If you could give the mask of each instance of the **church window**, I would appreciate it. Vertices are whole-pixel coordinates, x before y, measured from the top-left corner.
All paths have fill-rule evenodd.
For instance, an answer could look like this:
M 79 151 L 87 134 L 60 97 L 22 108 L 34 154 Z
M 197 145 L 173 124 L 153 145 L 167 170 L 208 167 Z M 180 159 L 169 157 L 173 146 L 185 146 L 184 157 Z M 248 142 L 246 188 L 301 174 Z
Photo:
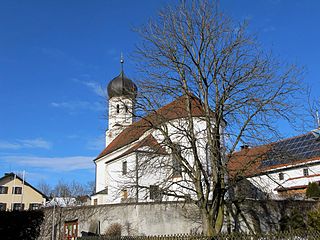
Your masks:
M 122 175 L 126 175 L 127 173 L 127 161 L 123 161 L 125 162 L 122 162 Z
M 123 105 L 125 106 L 125 112 L 128 113 L 128 106 L 127 105 Z
M 157 201 L 160 201 L 162 198 L 161 192 L 159 186 L 157 185 L 150 185 L 149 192 L 150 190 L 150 199 Z
M 182 167 L 180 159 L 181 155 L 181 149 L 179 145 L 175 144 L 174 147 L 172 154 L 172 163 L 173 173 L 173 177 L 181 177 L 182 173 Z
M 207 143 L 206 146 L 206 150 L 205 148 L 206 154 L 206 169 L 208 176 L 211 176 L 212 174 L 212 169 L 211 160 L 212 162 L 211 158 L 212 156 L 209 145 Z
M 119 113 L 120 111 L 120 105 L 118 103 L 116 106 L 116 112 Z

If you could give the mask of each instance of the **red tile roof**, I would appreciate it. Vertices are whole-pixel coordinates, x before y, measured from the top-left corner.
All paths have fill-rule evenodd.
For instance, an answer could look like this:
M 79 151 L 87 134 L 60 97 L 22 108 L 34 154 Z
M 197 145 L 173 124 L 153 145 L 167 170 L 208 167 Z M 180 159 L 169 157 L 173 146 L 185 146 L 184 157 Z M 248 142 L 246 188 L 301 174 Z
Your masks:
M 270 150 L 271 149 L 271 145 L 264 145 L 259 147 L 244 149 L 242 150 L 233 154 L 229 160 L 228 165 L 228 169 L 229 175 L 233 178 L 237 179 L 239 177 L 246 177 L 250 176 L 255 175 L 261 172 L 260 166 L 261 166 L 262 161 L 266 159 L 267 158 L 267 154 Z
M 168 104 L 138 121 L 132 124 L 126 128 L 105 148 L 98 156 L 95 160 L 105 156 L 110 153 L 138 140 L 144 133 L 152 128 L 170 120 L 186 117 L 188 116 L 186 96 L 181 96 L 174 101 Z M 202 106 L 201 102 L 198 98 L 194 97 L 190 97 L 191 105 L 191 112 L 194 117 L 200 116 L 204 116 L 204 110 Z
M 138 142 L 133 146 L 122 154 L 111 160 L 106 163 L 108 163 L 125 156 L 131 153 L 136 152 L 143 152 L 138 148 L 144 147 L 148 147 L 152 149 L 153 151 L 148 153 L 153 153 L 160 154 L 164 155 L 167 154 L 166 150 L 162 147 L 152 135 L 153 134 L 150 134 L 142 140 Z

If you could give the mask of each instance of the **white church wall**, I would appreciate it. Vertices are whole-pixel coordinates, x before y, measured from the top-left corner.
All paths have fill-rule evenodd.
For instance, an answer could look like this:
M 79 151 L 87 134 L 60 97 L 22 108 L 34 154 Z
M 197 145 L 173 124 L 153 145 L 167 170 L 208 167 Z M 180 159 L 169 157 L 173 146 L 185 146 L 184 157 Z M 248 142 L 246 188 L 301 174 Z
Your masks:
M 131 148 L 133 144 L 130 144 L 125 147 L 115 151 L 111 153 L 106 156 L 101 158 L 102 159 L 95 160 L 96 166 L 96 192 L 98 192 L 104 189 L 105 189 L 107 181 L 107 175 L 106 162 L 107 162 L 120 156 L 121 155 L 130 148 Z
M 136 157 L 136 153 L 132 153 L 128 155 L 127 155 L 109 163 L 106 170 L 107 172 L 107 179 L 108 193 L 107 202 L 110 203 L 119 203 L 122 201 L 129 201 L 129 199 L 133 199 L 134 197 L 127 187 L 126 186 L 126 182 L 127 182 L 132 179 L 131 178 L 127 179 L 127 174 L 131 174 L 134 172 L 135 166 Z M 125 175 L 123 172 L 123 163 L 126 162 L 127 166 L 127 172 Z M 127 196 L 126 198 L 124 191 L 127 190 Z M 127 198 L 127 200 L 123 199 Z
M 105 161 L 101 160 L 96 162 L 96 192 L 98 192 L 102 191 L 105 187 L 105 177 L 106 179 L 105 170 Z

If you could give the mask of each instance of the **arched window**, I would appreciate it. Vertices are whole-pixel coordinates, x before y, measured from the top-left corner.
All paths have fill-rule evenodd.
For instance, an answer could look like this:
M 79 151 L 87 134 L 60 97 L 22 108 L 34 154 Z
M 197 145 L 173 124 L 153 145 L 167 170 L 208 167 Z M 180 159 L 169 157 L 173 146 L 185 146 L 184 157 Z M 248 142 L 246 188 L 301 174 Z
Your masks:
M 123 105 L 125 106 L 125 111 L 127 114 L 128 110 L 128 106 L 127 105 Z
M 181 177 L 182 175 L 182 164 L 180 160 L 181 156 L 181 147 L 177 144 L 176 143 L 173 147 L 172 152 L 172 159 L 173 177 Z
M 209 144 L 207 143 L 205 148 L 206 154 L 206 169 L 208 176 L 211 176 L 212 174 L 212 161 L 211 157 L 212 159 L 212 154 L 210 150 Z
M 116 112 L 119 113 L 120 111 L 120 107 L 118 103 L 116 106 Z

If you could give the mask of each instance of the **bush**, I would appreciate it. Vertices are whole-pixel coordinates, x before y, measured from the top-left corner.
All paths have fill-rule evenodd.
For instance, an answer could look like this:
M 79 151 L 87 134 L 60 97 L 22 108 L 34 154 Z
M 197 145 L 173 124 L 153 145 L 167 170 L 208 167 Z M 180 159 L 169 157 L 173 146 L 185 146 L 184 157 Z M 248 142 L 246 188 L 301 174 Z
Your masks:
M 30 239 L 30 240 L 39 238 L 40 233 L 40 227 L 43 221 L 44 217 L 44 213 L 41 211 L 0 211 L 0 235 L 1 239 L 11 240 L 24 239 Z
M 106 236 L 115 237 L 121 236 L 122 229 L 122 225 L 118 223 L 114 223 L 112 224 L 106 229 L 105 234 Z
M 306 197 L 309 198 L 316 198 L 316 199 L 320 198 L 320 188 L 318 183 L 314 182 L 310 183 L 309 182 L 306 192 Z
M 320 208 L 317 209 L 309 212 L 308 211 L 307 220 L 307 224 L 309 229 L 312 230 L 320 231 Z
M 289 231 L 300 230 L 304 230 L 306 229 L 306 225 L 304 216 L 303 215 L 299 210 L 295 209 L 294 209 L 289 216 L 286 216 L 280 219 L 280 227 L 281 231 Z

